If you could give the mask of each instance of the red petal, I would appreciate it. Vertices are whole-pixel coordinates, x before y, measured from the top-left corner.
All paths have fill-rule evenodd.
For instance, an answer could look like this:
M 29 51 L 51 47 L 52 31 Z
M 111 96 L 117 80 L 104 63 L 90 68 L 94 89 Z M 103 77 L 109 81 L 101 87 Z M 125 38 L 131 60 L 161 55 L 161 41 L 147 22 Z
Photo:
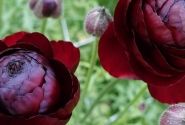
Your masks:
M 132 70 L 128 61 L 129 60 L 124 49 L 119 43 L 114 34 L 113 23 L 111 23 L 108 28 L 102 36 L 100 40 L 99 47 L 99 54 L 100 62 L 105 69 L 106 70 L 112 75 L 115 77 L 124 78 L 136 78 L 136 77 Z
M 163 75 L 166 74 L 166 76 L 172 75 L 180 72 L 179 71 L 179 70 L 171 65 L 169 63 L 166 58 L 160 50 L 158 46 L 152 43 L 154 42 L 150 41 L 146 41 L 141 38 L 136 34 L 135 33 L 135 38 L 137 41 L 136 40 L 135 46 L 132 51 L 132 47 L 129 48 L 131 49 L 127 50 L 131 52 L 129 53 L 133 53 L 133 58 L 138 58 L 138 60 L 143 60 L 139 62 L 142 63 L 140 64 L 146 65 L 145 62 L 151 67 L 151 69 L 156 71 L 156 73 L 157 71 L 159 76 L 159 74 Z M 130 43 L 134 43 L 134 42 L 128 42 Z M 137 63 L 133 64 L 136 65 L 137 65 Z M 134 45 L 129 45 L 132 46 L 134 46 Z M 124 41 L 127 42 L 129 41 Z M 141 56 L 138 56 L 139 55 Z
M 1 114 L 0 115 L 0 121 L 2 125 L 66 125 L 70 118 L 72 113 L 72 111 L 76 105 L 79 99 L 80 94 L 80 90 L 79 83 L 76 77 L 72 74 L 70 74 L 65 66 L 59 62 L 54 60 L 52 60 L 51 63 L 53 67 L 56 72 L 56 76 L 58 79 L 60 81 L 62 90 L 61 91 L 61 99 L 63 104 L 60 104 L 60 110 L 59 108 L 56 112 L 46 115 L 39 115 L 33 116 L 33 117 L 28 119 L 8 116 Z
M 161 46 L 161 50 L 162 50 L 167 53 L 170 53 L 172 55 L 181 57 L 185 57 L 185 49 L 183 48 L 178 48 L 171 46 Z
M 78 48 L 74 47 L 72 43 L 70 42 L 66 42 L 62 41 L 56 42 L 52 41 L 54 42 L 51 42 L 51 45 L 53 49 L 54 57 L 55 59 L 60 61 L 65 64 L 67 68 L 71 71 L 75 71 L 79 63 L 80 56 L 80 52 Z
M 61 86 L 61 101 L 60 105 L 63 105 L 64 106 L 68 101 L 71 97 L 73 88 L 73 81 L 71 75 L 68 70 L 65 66 L 65 65 L 60 62 L 56 60 L 50 60 L 50 63 L 56 75 L 56 77 L 59 82 Z
M 68 102 L 64 107 L 59 109 L 57 112 L 52 115 L 52 116 L 57 117 L 60 119 L 64 119 L 63 117 L 72 113 L 72 111 L 76 105 L 79 100 L 80 94 L 80 88 L 79 83 L 77 79 L 74 75 L 72 75 L 73 77 L 73 92 L 71 98 Z
M 129 53 L 130 64 L 132 67 L 136 75 L 140 78 L 146 82 L 150 84 L 159 85 L 165 86 L 171 84 L 175 84 L 173 83 L 184 75 L 183 73 L 168 73 L 168 70 L 175 71 L 175 70 L 179 71 L 170 65 L 166 65 L 165 70 L 162 71 L 157 65 L 152 65 L 156 63 L 152 63 L 152 59 L 151 57 L 147 55 L 147 52 L 144 51 L 141 52 L 141 50 L 146 50 L 141 48 L 143 46 L 138 46 L 136 42 L 134 34 L 130 31 L 129 32 L 128 24 L 131 23 L 127 21 L 128 17 L 127 12 L 128 6 L 130 6 L 130 0 L 119 0 L 119 2 L 116 8 L 114 19 L 115 23 L 115 29 L 117 37 L 122 41 L 122 44 L 127 44 L 124 46 L 127 46 L 127 50 Z M 152 50 L 151 50 L 148 48 L 148 50 L 150 50 L 148 53 L 153 54 L 152 57 L 154 57 L 156 59 L 161 59 L 155 61 L 159 66 L 163 66 L 165 63 L 168 64 L 168 63 L 160 52 L 156 48 L 152 48 Z M 140 44 L 141 40 L 138 40 L 138 44 L 145 45 L 145 43 L 141 43 Z M 148 46 L 149 47 L 151 43 L 147 43 L 147 48 Z M 165 71 L 167 68 L 167 72 Z M 160 58 L 158 56 L 159 54 Z
M 52 56 L 52 49 L 48 39 L 42 34 L 40 33 L 34 32 L 36 33 L 31 33 L 24 36 L 24 38 L 22 38 L 22 39 L 18 41 L 18 43 L 22 43 L 29 44 L 37 48 L 41 51 L 43 55 L 49 58 L 53 57 Z
M 132 38 L 132 34 L 130 34 L 130 30 L 128 29 L 128 25 L 126 20 L 128 7 L 129 7 L 131 0 L 119 0 L 119 1 L 115 10 L 114 16 L 114 20 L 115 30 L 116 31 L 115 34 L 116 35 L 118 39 L 120 39 L 119 41 L 123 47 L 124 46 L 126 49 L 125 44 L 125 43 L 121 41 L 128 40 L 131 36 Z
M 1 52 L 6 49 L 7 49 L 7 48 L 6 44 L 1 41 L 0 42 L 0 52 Z
M 175 56 L 170 53 L 162 52 L 166 55 L 165 56 L 170 64 L 177 68 L 178 69 L 180 70 L 178 71 L 183 71 L 185 68 L 185 58 L 179 57 L 180 56 Z
M 19 43 L 10 47 L 13 48 L 21 48 L 33 51 L 35 51 L 40 54 L 42 55 L 42 53 L 39 48 L 36 47 L 30 44 L 23 43 Z
M 131 16 L 130 18 L 131 24 L 133 27 L 135 32 L 140 35 L 142 39 L 146 41 L 149 41 L 149 37 L 148 33 L 144 19 L 144 17 L 142 7 L 142 1 L 140 0 L 136 0 L 131 2 L 133 3 L 130 5 L 131 10 L 130 8 L 131 12 Z
M 149 84 L 165 86 L 167 86 L 171 84 L 174 84 L 177 80 L 181 79 L 184 75 L 183 71 L 175 74 L 169 74 L 171 73 L 166 74 L 165 72 L 157 71 L 149 64 L 143 58 L 139 50 L 138 49 L 136 44 L 134 40 L 128 42 L 130 47 L 129 49 L 131 50 L 129 51 L 130 57 L 130 61 L 131 65 L 134 70 L 134 71 L 137 75 L 137 76 Z
M 173 45 L 175 44 L 173 38 L 173 37 L 170 30 L 165 25 L 159 16 L 155 13 L 151 7 L 152 6 L 150 6 L 146 4 L 146 5 L 144 9 L 145 20 L 149 34 L 151 38 L 154 42 L 158 42 L 160 44 L 166 44 Z
M 5 44 L 9 47 L 16 44 L 17 42 L 18 41 L 22 39 L 26 34 L 30 34 L 26 32 L 18 32 L 16 33 L 15 33 L 4 38 L 3 42 L 5 42 Z
M 185 76 L 183 77 L 177 81 L 176 82 L 175 84 L 167 86 L 162 87 L 164 86 L 162 86 L 148 85 L 149 90 L 152 96 L 161 102 L 166 103 L 172 104 L 173 103 L 185 102 L 185 84 L 184 86 L 185 80 Z
M 136 1 L 132 1 L 132 3 L 130 6 L 130 10 L 132 10 L 131 12 L 132 16 L 130 17 L 132 22 L 130 23 L 133 25 L 135 32 L 135 37 L 137 41 L 138 46 L 141 46 L 139 47 L 138 47 L 144 58 L 148 63 L 149 64 L 153 66 L 154 68 L 168 73 L 169 72 L 173 74 L 174 72 L 175 74 L 177 69 L 176 69 L 169 65 L 165 58 L 160 51 L 159 52 L 158 46 L 155 45 L 155 41 L 151 40 L 153 41 L 150 40 L 150 36 L 153 32 L 149 34 L 148 33 L 147 28 L 151 26 L 149 26 L 147 27 L 145 23 L 144 18 L 142 7 L 142 1 L 140 0 L 134 0 Z M 158 27 L 164 27 L 159 25 L 158 25 Z M 167 37 L 163 38 L 163 39 L 164 40 Z M 163 22 L 162 25 L 164 25 Z M 159 22 L 158 20 L 157 22 Z M 162 36 L 164 36 L 163 34 Z

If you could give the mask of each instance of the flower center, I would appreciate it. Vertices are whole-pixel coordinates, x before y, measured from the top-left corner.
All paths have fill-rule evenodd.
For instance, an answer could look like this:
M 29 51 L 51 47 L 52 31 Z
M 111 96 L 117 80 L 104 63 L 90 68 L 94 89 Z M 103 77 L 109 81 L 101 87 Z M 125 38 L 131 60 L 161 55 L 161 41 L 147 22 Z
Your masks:
M 6 68 L 7 68 L 8 75 L 12 77 L 16 75 L 21 73 L 23 69 L 24 62 L 20 60 L 14 60 L 8 63 Z

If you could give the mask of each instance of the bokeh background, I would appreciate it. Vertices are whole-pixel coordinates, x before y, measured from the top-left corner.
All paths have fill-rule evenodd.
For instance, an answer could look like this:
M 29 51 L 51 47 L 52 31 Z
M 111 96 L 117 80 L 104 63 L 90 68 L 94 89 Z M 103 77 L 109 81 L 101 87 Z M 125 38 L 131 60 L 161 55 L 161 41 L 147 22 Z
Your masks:
M 44 33 L 49 39 L 72 41 L 76 46 L 80 47 L 81 57 L 79 66 L 76 73 L 81 85 L 81 98 L 77 106 L 74 111 L 71 119 L 68 125 L 158 125 L 160 116 L 166 107 L 166 105 L 160 103 L 152 98 L 149 94 L 146 88 L 146 84 L 141 81 L 135 80 L 118 80 L 112 77 L 100 66 L 97 53 L 95 53 L 95 65 L 89 78 L 89 80 L 87 77 L 89 69 L 93 67 L 90 66 L 90 57 L 91 59 L 93 45 L 98 45 L 98 38 L 93 37 L 87 33 L 84 29 L 84 20 L 85 16 L 89 10 L 97 6 L 103 6 L 110 10 L 112 16 L 118 0 L 63 0 L 62 7 L 62 17 L 55 19 L 50 18 L 48 19 L 37 19 L 29 8 L 28 4 L 28 0 L 0 0 L 0 37 L 2 38 L 9 34 L 20 31 L 36 32 L 35 31 Z

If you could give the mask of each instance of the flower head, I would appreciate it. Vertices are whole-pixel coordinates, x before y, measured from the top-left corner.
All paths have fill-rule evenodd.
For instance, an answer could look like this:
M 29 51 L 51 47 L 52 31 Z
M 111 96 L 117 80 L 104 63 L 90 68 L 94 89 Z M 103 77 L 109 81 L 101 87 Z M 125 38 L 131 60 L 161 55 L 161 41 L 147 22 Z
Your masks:
M 21 125 L 19 124 L 28 125 L 37 125 L 41 124 L 56 125 L 56 124 L 65 125 L 69 119 L 71 115 L 73 109 L 77 103 L 79 98 L 79 84 L 77 79 L 73 73 L 78 65 L 79 59 L 79 50 L 76 48 L 69 42 L 60 41 L 56 42 L 55 41 L 49 42 L 46 37 L 39 33 L 33 33 L 19 32 L 14 34 L 7 37 L 0 42 L 0 109 L 0 120 L 1 124 L 6 125 Z
M 168 1 L 138 0 L 119 0 L 114 15 L 114 22 L 110 23 L 108 28 L 102 36 L 100 40 L 99 49 L 99 53 L 100 61 L 103 67 L 112 75 L 119 78 L 125 78 L 140 79 L 146 82 L 148 86 L 150 92 L 152 96 L 161 102 L 166 103 L 170 103 L 185 102 L 185 84 L 184 86 L 185 80 L 185 35 L 184 31 L 185 27 L 184 12 L 184 7 L 183 5 L 184 1 L 174 1 L 166 0 Z
M 10 50 L 6 51 L 6 53 L 10 53 L 0 58 L 1 65 L 0 66 L 0 99 L 3 105 L 10 114 L 17 115 L 22 115 L 47 112 L 52 106 L 56 105 L 56 104 L 59 99 L 60 93 L 59 84 L 55 77 L 54 71 L 52 69 L 49 65 L 48 61 L 42 56 L 34 51 L 30 51 L 22 49 L 16 49 L 18 50 L 12 49 L 14 50 Z M 13 53 L 10 52 L 13 51 Z

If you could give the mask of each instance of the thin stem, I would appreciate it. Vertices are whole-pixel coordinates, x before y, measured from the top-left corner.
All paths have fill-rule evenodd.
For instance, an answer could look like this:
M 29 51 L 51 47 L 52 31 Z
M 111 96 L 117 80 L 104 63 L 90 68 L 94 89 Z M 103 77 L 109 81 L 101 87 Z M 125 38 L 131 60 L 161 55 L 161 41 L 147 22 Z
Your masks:
M 116 84 L 117 83 L 121 80 L 117 79 L 114 79 L 113 81 L 108 84 L 107 83 L 107 87 L 106 85 L 105 87 L 100 93 L 89 109 L 86 113 L 84 117 L 81 121 L 80 123 L 84 123 L 88 117 L 92 112 L 94 108 L 95 108 L 98 103 L 99 105 L 99 101 L 103 98 L 101 97 L 105 97 L 103 96 L 108 93 Z
M 125 114 L 134 103 L 146 92 L 147 88 L 146 84 L 145 86 L 141 88 L 137 94 L 128 104 L 123 111 L 120 112 L 116 118 L 117 119 L 113 119 L 115 120 L 110 123 L 109 121 L 109 125 L 112 124 L 110 125 L 115 125 L 113 124 L 117 125 L 117 123 Z
M 44 33 L 45 32 L 47 24 L 47 19 L 43 19 L 41 26 L 41 31 L 39 32 Z
M 66 18 L 61 18 L 63 19 L 59 18 L 59 24 L 64 37 L 65 42 L 66 41 L 70 41 L 70 37 L 68 28 L 67 23 L 65 19 Z
M 58 23 L 61 34 L 62 39 L 64 39 L 63 30 L 61 21 L 63 18 L 63 16 L 62 16 L 58 19 Z
M 95 40 L 92 45 L 92 49 L 91 53 L 90 62 L 88 62 L 88 68 L 87 66 L 88 70 L 87 73 L 87 77 L 85 78 L 83 91 L 82 91 L 80 100 L 81 100 L 78 105 L 79 105 L 77 109 L 76 107 L 77 112 L 80 112 L 83 108 L 85 104 L 84 105 L 85 101 L 85 97 L 88 90 L 91 78 L 91 76 L 95 67 L 96 58 L 97 52 L 97 48 L 98 42 L 95 38 Z
M 96 42 L 98 41 L 94 41 L 97 39 L 93 36 L 92 36 L 88 38 L 78 42 L 77 42 L 73 44 L 78 48 L 91 44 L 92 42 Z
M 0 0 L 0 26 L 4 25 L 3 24 L 3 10 L 4 0 Z
M 91 80 L 91 76 L 93 72 L 94 67 L 96 60 L 97 54 L 97 50 L 98 46 L 97 48 L 98 42 L 99 41 L 94 41 L 96 42 L 93 42 L 92 50 L 90 62 L 90 66 L 88 70 L 86 79 L 84 84 L 85 84 L 83 91 L 84 90 L 82 93 L 82 100 L 84 101 L 85 96 L 88 90 L 90 81 Z

